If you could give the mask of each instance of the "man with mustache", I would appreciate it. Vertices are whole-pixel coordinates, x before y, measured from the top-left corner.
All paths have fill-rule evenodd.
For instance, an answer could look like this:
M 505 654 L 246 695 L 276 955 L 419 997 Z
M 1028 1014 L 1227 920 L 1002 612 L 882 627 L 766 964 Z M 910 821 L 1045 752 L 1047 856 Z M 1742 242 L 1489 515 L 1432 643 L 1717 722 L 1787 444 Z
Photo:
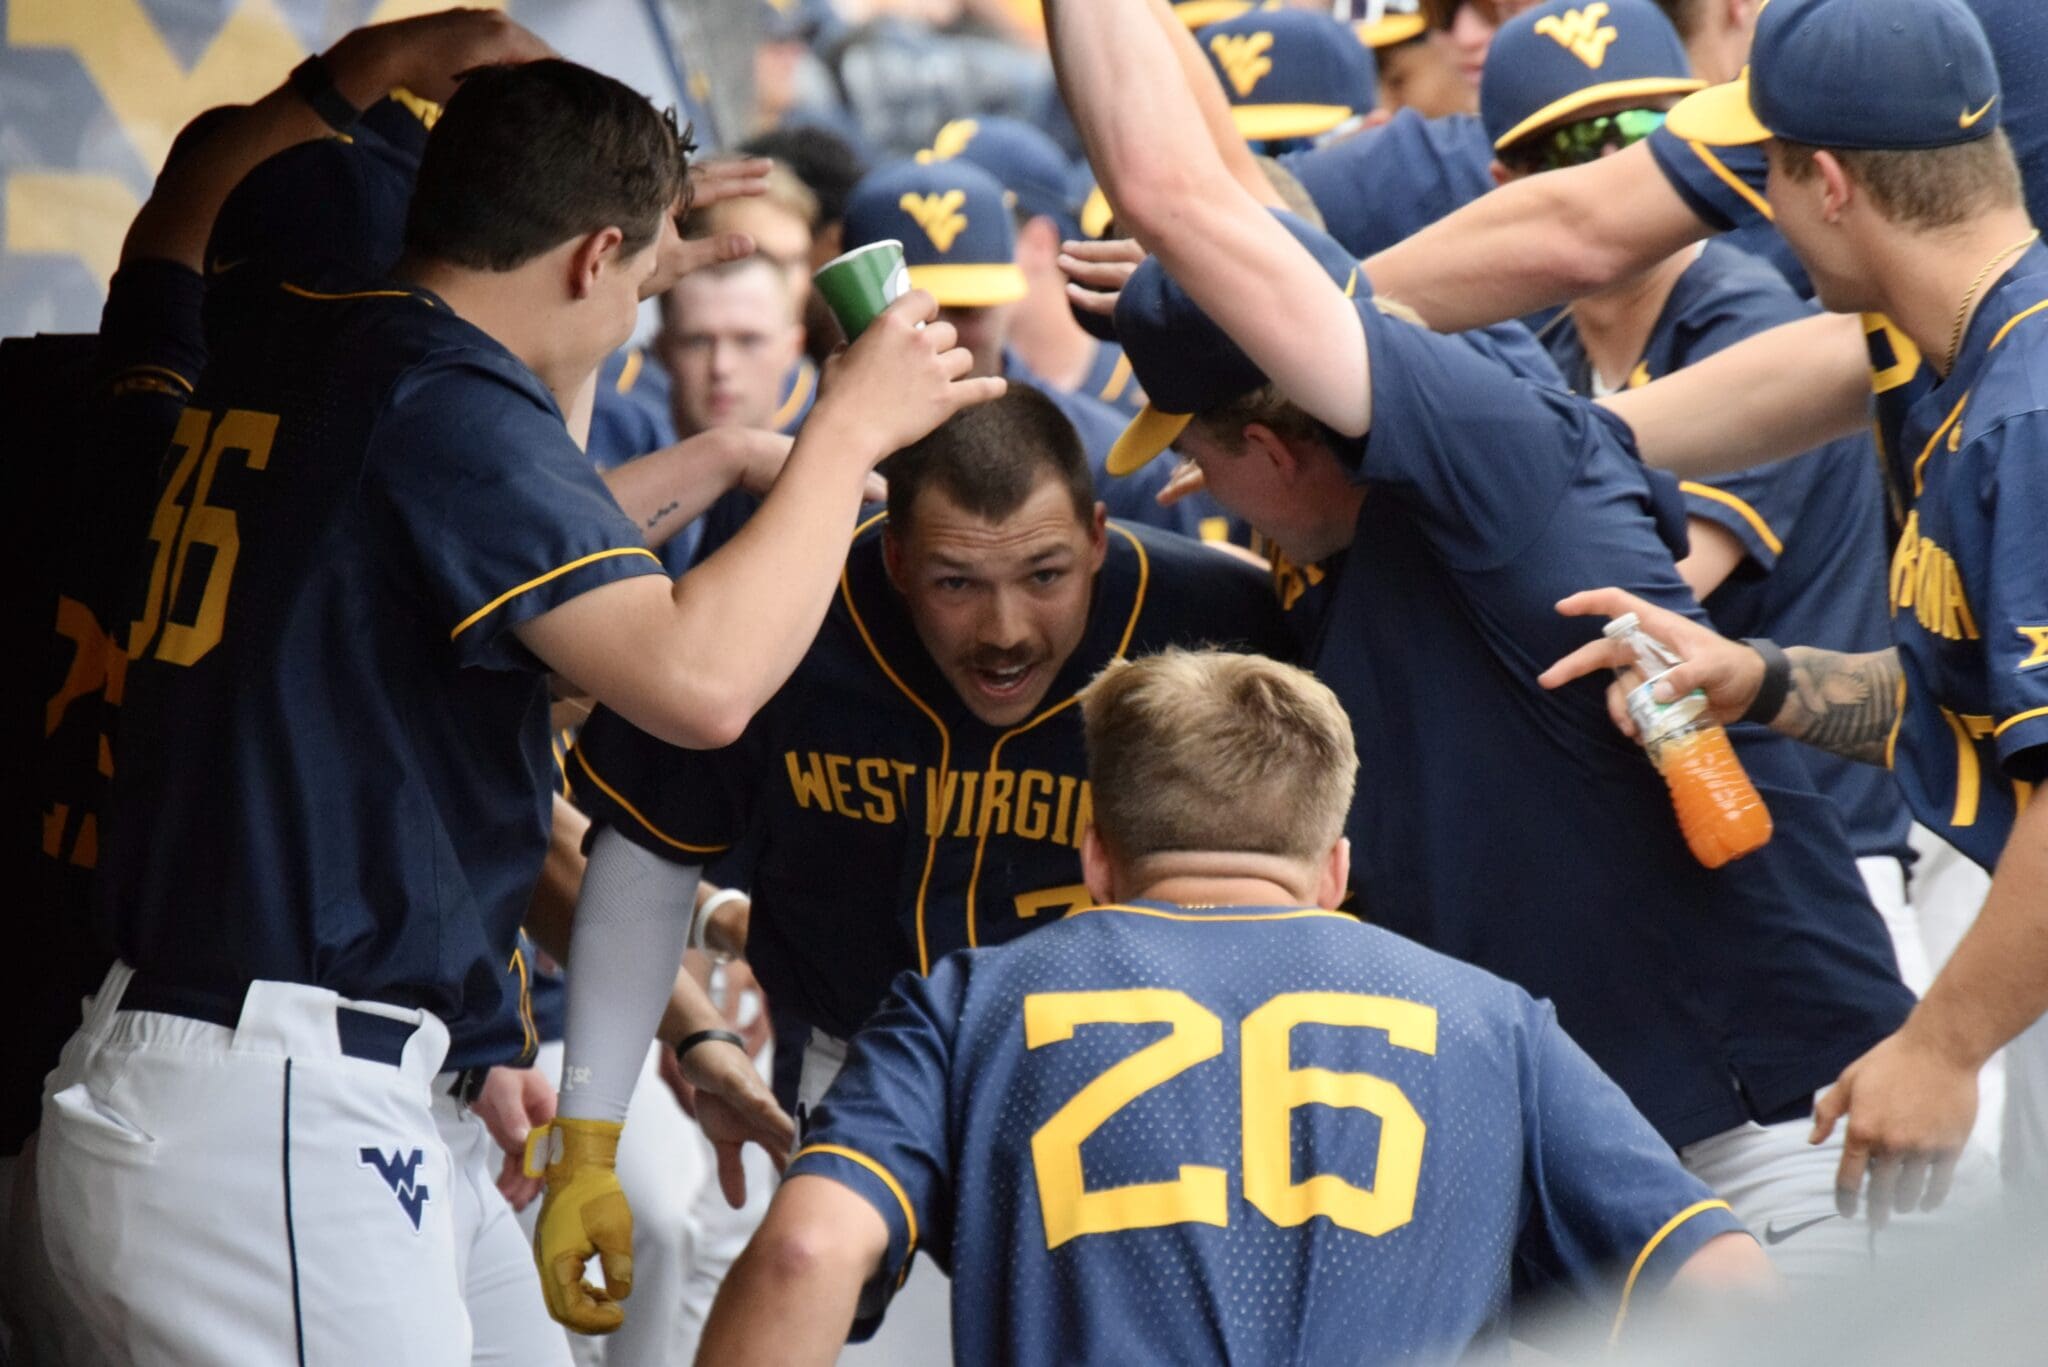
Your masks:
M 856 531 L 837 601 L 802 666 L 736 744 L 711 752 L 673 748 L 601 709 L 584 728 L 567 767 L 576 794 L 598 825 L 576 918 L 561 1113 L 570 1120 L 620 1121 L 686 942 L 700 943 L 690 910 L 700 870 L 753 894 L 743 948 L 774 1007 L 810 1028 L 797 1098 L 814 1106 L 844 1059 L 844 1040 L 868 1018 L 900 970 L 926 971 L 952 949 L 1005 942 L 1089 903 L 1078 850 L 1092 811 L 1076 695 L 1111 660 L 1204 641 L 1278 653 L 1284 630 L 1264 575 L 1190 539 L 1107 519 L 1076 432 L 1046 395 L 1014 385 L 1001 400 L 949 423 L 888 461 L 889 509 Z M 742 1051 L 728 1038 L 697 1032 L 684 1041 L 696 1073 L 715 1072 L 730 1083 L 699 1098 L 766 1105 Z M 588 1242 L 610 1259 L 630 1246 L 623 1233 L 600 1231 Z M 702 1031 L 723 1024 L 706 1003 Z M 736 1144 L 720 1152 L 730 1177 Z

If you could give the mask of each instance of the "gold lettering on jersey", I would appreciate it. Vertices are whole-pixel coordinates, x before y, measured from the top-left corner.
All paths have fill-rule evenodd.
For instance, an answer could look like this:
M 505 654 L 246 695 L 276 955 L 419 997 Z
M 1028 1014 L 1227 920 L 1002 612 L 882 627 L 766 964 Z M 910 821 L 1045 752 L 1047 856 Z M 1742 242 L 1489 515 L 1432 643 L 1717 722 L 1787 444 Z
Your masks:
M 1588 67 L 1596 69 L 1602 66 L 1608 46 L 1618 38 L 1618 29 L 1602 23 L 1610 12 L 1610 6 L 1602 0 L 1592 5 L 1566 11 L 1561 15 L 1546 15 L 1535 24 L 1534 31 L 1555 41 Z
M 1291 610 L 1307 590 L 1322 583 L 1327 574 L 1318 565 L 1312 564 L 1298 568 L 1275 547 L 1269 547 L 1272 581 L 1283 612 Z
M 1910 382 L 1923 365 L 1921 353 L 1909 337 L 1883 314 L 1863 314 L 1862 318 L 1871 359 L 1873 393 L 1882 394 Z
M 950 160 L 964 152 L 979 131 L 979 122 L 974 119 L 957 119 L 944 124 L 935 136 L 931 147 L 917 152 L 916 159 L 921 165 Z
M 2015 631 L 2031 646 L 2031 653 L 2022 660 L 2016 668 L 2020 672 L 2048 665 L 2048 625 L 2018 626 Z
M 1890 574 L 1890 608 L 1894 618 L 1908 608 L 1923 629 L 1952 641 L 1977 640 L 1981 636 L 1966 599 L 1961 571 L 1949 553 L 1919 531 L 1917 510 L 1909 515 L 1893 557 Z
M 1219 34 L 1210 39 L 1210 49 L 1239 97 L 1248 98 L 1258 85 L 1274 68 L 1268 53 L 1275 39 L 1270 31 L 1242 35 Z
M 966 199 L 965 190 L 955 189 L 942 193 L 924 194 L 906 193 L 899 199 L 899 206 L 921 229 L 940 253 L 948 252 L 956 239 L 969 225 L 968 217 L 961 211 Z
M 796 807 L 873 825 L 918 824 L 926 837 L 974 838 L 1013 835 L 1021 839 L 1077 848 L 1092 815 L 1092 789 L 1083 779 L 1039 769 L 944 772 L 885 757 L 858 757 L 814 751 L 787 751 L 783 760 Z

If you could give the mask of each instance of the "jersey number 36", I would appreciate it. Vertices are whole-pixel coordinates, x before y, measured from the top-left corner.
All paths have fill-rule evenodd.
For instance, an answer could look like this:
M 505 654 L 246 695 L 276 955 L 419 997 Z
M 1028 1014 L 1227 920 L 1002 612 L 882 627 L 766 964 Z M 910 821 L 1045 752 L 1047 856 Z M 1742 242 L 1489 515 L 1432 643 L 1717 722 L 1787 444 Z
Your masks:
M 1278 1226 L 1298 1226 L 1319 1215 L 1360 1234 L 1381 1236 L 1411 1221 L 1427 1127 L 1399 1085 L 1377 1076 L 1291 1066 L 1290 1037 L 1295 1026 L 1306 1024 L 1380 1030 L 1394 1047 L 1435 1055 L 1438 1017 L 1433 1007 L 1395 998 L 1327 992 L 1278 994 L 1240 1022 L 1243 1193 L 1247 1202 Z M 1072 1038 L 1076 1027 L 1093 1024 L 1166 1024 L 1170 1033 L 1118 1062 L 1089 1082 L 1035 1132 L 1031 1148 L 1049 1250 L 1079 1235 L 1189 1223 L 1229 1225 L 1229 1176 L 1223 1168 L 1182 1163 L 1175 1180 L 1088 1190 L 1083 1175 L 1081 1144 L 1128 1103 L 1224 1050 L 1221 1018 L 1184 993 L 1166 988 L 1032 994 L 1023 1001 L 1026 1046 L 1035 1049 Z M 1372 1187 L 1364 1190 L 1333 1174 L 1314 1174 L 1297 1183 L 1293 1176 L 1292 1112 L 1306 1105 L 1356 1108 L 1380 1118 L 1380 1139 Z
M 149 536 L 154 546 L 143 615 L 131 628 L 127 649 L 131 659 L 141 659 L 154 643 L 156 659 L 179 665 L 194 665 L 220 642 L 240 538 L 234 510 L 209 501 L 224 452 L 239 451 L 249 471 L 265 470 L 280 419 L 273 415 L 231 408 L 214 424 L 212 413 L 188 407 L 182 415 L 170 448 L 176 456 L 152 520 Z M 205 578 L 190 622 L 176 621 L 167 605 L 188 603 L 186 581 L 195 546 L 207 547 Z M 181 503 L 196 468 L 197 478 L 187 503 Z

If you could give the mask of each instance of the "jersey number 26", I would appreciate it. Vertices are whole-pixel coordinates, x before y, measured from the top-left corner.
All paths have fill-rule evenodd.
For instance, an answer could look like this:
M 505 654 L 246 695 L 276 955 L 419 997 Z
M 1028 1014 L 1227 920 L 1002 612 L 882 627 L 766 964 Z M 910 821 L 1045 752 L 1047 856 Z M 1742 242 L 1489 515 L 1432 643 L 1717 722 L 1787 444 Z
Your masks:
M 1276 1224 L 1293 1228 L 1320 1214 L 1345 1229 L 1377 1237 L 1407 1224 L 1413 1215 L 1427 1126 L 1398 1084 L 1373 1075 L 1291 1067 L 1290 1033 L 1302 1024 L 1381 1030 L 1393 1046 L 1431 1056 L 1436 1053 L 1437 1011 L 1430 1006 L 1395 998 L 1327 991 L 1275 995 L 1241 1021 L 1242 1182 L 1245 1200 Z M 1085 1187 L 1080 1145 L 1125 1105 L 1224 1050 L 1221 1018 L 1184 993 L 1166 988 L 1031 994 L 1023 1001 L 1026 1044 L 1031 1050 L 1072 1038 L 1076 1027 L 1093 1024 L 1166 1024 L 1169 1034 L 1123 1059 L 1089 1082 L 1035 1132 L 1031 1146 L 1049 1250 L 1079 1235 L 1192 1223 L 1224 1227 L 1229 1223 L 1228 1173 L 1223 1168 L 1182 1163 L 1177 1179 L 1091 1190 Z M 1293 1180 L 1292 1112 L 1306 1104 L 1360 1109 L 1380 1118 L 1380 1139 L 1372 1187 L 1364 1190 L 1331 1173 Z

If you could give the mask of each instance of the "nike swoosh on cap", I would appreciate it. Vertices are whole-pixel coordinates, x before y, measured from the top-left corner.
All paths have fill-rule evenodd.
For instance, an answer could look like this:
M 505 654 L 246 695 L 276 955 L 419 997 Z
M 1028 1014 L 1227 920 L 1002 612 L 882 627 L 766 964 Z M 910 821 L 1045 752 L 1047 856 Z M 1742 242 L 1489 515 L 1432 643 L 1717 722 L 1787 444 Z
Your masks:
M 1965 112 L 1959 116 L 1959 127 L 1963 129 L 1969 129 L 1982 119 L 1997 101 L 1999 96 L 1995 95 L 1975 112 Z

